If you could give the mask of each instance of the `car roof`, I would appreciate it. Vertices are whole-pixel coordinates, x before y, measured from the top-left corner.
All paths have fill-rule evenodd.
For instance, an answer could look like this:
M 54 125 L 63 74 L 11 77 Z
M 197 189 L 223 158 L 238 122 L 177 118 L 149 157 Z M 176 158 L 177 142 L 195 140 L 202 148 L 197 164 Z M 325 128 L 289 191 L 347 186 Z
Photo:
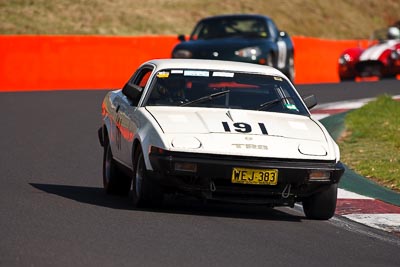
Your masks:
M 200 20 L 201 21 L 212 20 L 216 19 L 231 18 L 235 19 L 239 18 L 254 18 L 265 19 L 269 20 L 272 19 L 267 16 L 259 14 L 225 14 L 223 15 L 219 15 L 206 17 Z
M 148 61 L 142 64 L 142 66 L 148 64 L 155 66 L 157 70 L 168 69 L 187 69 L 210 70 L 229 71 L 236 72 L 255 73 L 283 77 L 285 76 L 278 70 L 272 67 L 264 65 L 231 61 L 214 60 L 198 59 L 157 59 Z

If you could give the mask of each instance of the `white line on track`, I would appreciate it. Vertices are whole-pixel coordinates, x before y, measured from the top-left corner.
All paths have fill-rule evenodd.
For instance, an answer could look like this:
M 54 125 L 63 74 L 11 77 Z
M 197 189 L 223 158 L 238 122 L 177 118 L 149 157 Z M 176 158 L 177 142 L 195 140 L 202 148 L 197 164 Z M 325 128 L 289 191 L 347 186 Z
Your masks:
M 353 221 L 355 221 L 371 227 L 379 229 L 390 232 L 399 232 L 400 234 L 400 214 L 386 213 L 382 213 L 384 214 L 355 214 L 341 215 Z
M 351 192 L 344 189 L 340 189 L 339 187 L 338 192 L 338 199 L 368 199 L 373 200 L 374 198 L 369 197 L 365 196 L 352 192 Z

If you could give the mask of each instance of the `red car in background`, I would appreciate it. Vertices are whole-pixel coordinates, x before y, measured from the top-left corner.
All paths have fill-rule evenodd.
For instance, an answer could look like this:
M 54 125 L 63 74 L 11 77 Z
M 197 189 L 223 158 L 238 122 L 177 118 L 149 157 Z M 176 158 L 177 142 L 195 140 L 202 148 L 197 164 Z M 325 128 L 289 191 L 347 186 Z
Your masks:
M 351 48 L 344 51 L 339 58 L 338 63 L 338 69 L 340 81 L 353 80 L 358 77 L 396 78 L 397 75 L 400 74 L 400 25 L 396 25 L 382 30 L 375 31 L 372 36 L 371 40 L 376 40 L 367 48 Z

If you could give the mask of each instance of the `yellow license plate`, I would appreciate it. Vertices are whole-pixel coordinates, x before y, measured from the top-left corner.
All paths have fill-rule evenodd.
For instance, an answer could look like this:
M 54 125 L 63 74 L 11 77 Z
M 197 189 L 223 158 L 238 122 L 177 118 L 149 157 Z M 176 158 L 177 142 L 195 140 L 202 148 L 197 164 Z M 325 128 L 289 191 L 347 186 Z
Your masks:
M 277 185 L 278 179 L 278 170 L 276 169 L 258 169 L 238 168 L 233 168 L 232 172 L 232 176 L 231 179 L 232 183 L 248 184 L 263 185 Z

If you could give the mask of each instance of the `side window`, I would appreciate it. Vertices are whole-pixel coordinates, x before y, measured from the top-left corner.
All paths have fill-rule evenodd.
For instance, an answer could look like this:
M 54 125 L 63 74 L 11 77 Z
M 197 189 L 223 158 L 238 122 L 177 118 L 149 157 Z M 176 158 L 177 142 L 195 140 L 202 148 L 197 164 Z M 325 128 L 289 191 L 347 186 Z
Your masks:
M 148 81 L 153 69 L 153 67 L 149 66 L 145 66 L 136 72 L 124 87 L 122 91 L 132 102 L 132 105 L 137 106 L 139 102 L 145 87 Z
M 275 40 L 278 36 L 278 31 L 276 26 L 272 21 L 268 21 L 268 28 L 270 32 L 272 39 Z
M 143 88 L 145 87 L 151 74 L 152 70 L 152 68 L 142 68 L 133 78 L 133 84 L 137 85 Z
M 145 87 L 151 74 L 152 70 L 150 69 L 146 69 L 142 72 L 144 73 L 140 73 L 141 75 L 139 76 L 142 76 L 138 79 L 137 84 L 138 85 L 143 88 Z

